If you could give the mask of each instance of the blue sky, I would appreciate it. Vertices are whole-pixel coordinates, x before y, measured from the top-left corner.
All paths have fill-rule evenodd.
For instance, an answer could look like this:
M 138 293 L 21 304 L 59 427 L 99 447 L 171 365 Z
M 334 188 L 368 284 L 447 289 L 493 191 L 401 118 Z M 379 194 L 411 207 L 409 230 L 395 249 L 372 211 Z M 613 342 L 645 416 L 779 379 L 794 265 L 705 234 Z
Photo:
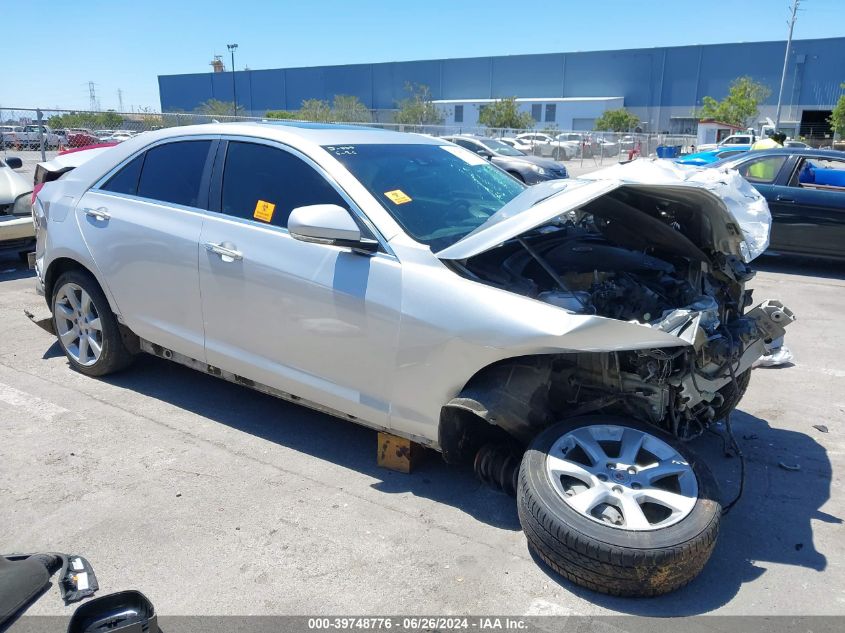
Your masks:
M 253 69 L 452 57 L 459 57 L 785 39 L 789 0 L 419 0 L 415 1 L 357 0 L 238 1 L 154 0 L 129 1 L 81 0 L 66 2 L 54 0 L 34 13 L 32 3 L 21 0 L 0 0 L 0 14 L 5 32 L 15 32 L 15 25 L 28 25 L 26 41 L 19 45 L 7 37 L 4 47 L 5 58 L 0 66 L 0 107 L 52 107 L 85 108 L 88 103 L 88 81 L 94 81 L 102 108 L 118 108 L 118 89 L 122 90 L 124 108 L 159 107 L 157 75 L 209 71 L 213 54 L 223 54 L 229 67 L 226 43 L 237 42 L 236 67 Z M 796 38 L 836 37 L 845 34 L 845 0 L 803 0 L 795 33 Z

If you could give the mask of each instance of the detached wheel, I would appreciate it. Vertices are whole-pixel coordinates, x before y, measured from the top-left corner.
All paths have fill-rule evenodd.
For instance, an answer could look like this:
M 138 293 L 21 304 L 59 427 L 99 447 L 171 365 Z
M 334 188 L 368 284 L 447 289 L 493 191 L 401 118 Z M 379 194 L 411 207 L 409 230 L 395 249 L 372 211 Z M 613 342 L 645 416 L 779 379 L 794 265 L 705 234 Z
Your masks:
M 714 476 L 687 448 L 656 428 L 628 419 L 611 416 L 584 416 L 554 425 L 535 438 L 522 459 L 517 496 L 519 517 L 530 548 L 557 572 L 576 584 L 600 592 L 619 596 L 640 597 L 661 595 L 684 586 L 700 573 L 712 553 L 718 533 L 721 512 Z
M 56 283 L 52 301 L 54 327 L 60 344 L 72 367 L 83 374 L 91 376 L 103 376 L 124 368 L 131 363 L 133 356 L 125 347 L 117 321 L 99 284 L 89 273 L 81 271 L 70 271 L 60 276 Z

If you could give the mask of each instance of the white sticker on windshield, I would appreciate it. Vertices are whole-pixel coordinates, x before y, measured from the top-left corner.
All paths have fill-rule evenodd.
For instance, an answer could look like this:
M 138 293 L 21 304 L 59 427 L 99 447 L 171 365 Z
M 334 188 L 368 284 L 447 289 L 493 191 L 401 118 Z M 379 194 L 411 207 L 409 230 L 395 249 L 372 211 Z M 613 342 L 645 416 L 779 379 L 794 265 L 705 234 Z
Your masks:
M 486 159 L 464 148 L 456 146 L 440 146 L 440 148 L 459 158 L 468 164 L 474 166 L 487 164 Z

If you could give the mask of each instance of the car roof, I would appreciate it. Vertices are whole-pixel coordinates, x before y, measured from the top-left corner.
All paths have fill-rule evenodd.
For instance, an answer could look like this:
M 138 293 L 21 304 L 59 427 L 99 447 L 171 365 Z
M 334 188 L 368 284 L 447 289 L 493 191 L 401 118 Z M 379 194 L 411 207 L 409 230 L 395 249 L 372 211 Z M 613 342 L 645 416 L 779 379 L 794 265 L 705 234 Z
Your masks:
M 166 128 L 143 134 L 145 144 L 155 140 L 192 135 L 236 135 L 251 136 L 293 144 L 297 144 L 297 141 L 319 145 L 350 144 L 421 144 L 436 145 L 444 143 L 440 139 L 418 134 L 390 131 L 363 125 L 286 121 L 264 121 L 260 122 L 236 122 L 214 123 Z

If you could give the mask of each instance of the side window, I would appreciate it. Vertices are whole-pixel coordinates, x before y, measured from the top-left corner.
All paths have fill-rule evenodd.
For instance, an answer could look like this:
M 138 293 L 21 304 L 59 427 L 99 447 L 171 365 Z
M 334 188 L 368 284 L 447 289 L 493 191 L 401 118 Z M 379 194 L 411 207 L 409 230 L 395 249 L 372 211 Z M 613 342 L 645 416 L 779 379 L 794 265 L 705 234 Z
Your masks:
M 302 206 L 316 204 L 336 204 L 346 208 L 347 204 L 332 186 L 312 167 L 296 156 L 284 150 L 261 144 L 242 142 L 229 142 L 223 174 L 222 191 L 222 213 L 286 228 L 288 217 L 293 209 Z
M 154 147 L 147 151 L 139 179 L 137 195 L 155 200 L 193 207 L 197 206 L 200 193 L 200 183 L 212 141 L 177 141 Z
M 106 191 L 131 195 L 137 195 L 138 183 L 144 159 L 145 154 L 141 154 L 128 163 L 110 178 L 104 185 L 102 189 Z
M 845 190 L 845 161 L 819 157 L 803 158 L 790 183 L 791 186 L 820 189 L 829 189 L 839 191 Z
M 770 184 L 774 181 L 777 175 L 787 158 L 784 154 L 776 156 L 768 156 L 747 161 L 738 167 L 738 170 L 745 179 L 752 183 Z

